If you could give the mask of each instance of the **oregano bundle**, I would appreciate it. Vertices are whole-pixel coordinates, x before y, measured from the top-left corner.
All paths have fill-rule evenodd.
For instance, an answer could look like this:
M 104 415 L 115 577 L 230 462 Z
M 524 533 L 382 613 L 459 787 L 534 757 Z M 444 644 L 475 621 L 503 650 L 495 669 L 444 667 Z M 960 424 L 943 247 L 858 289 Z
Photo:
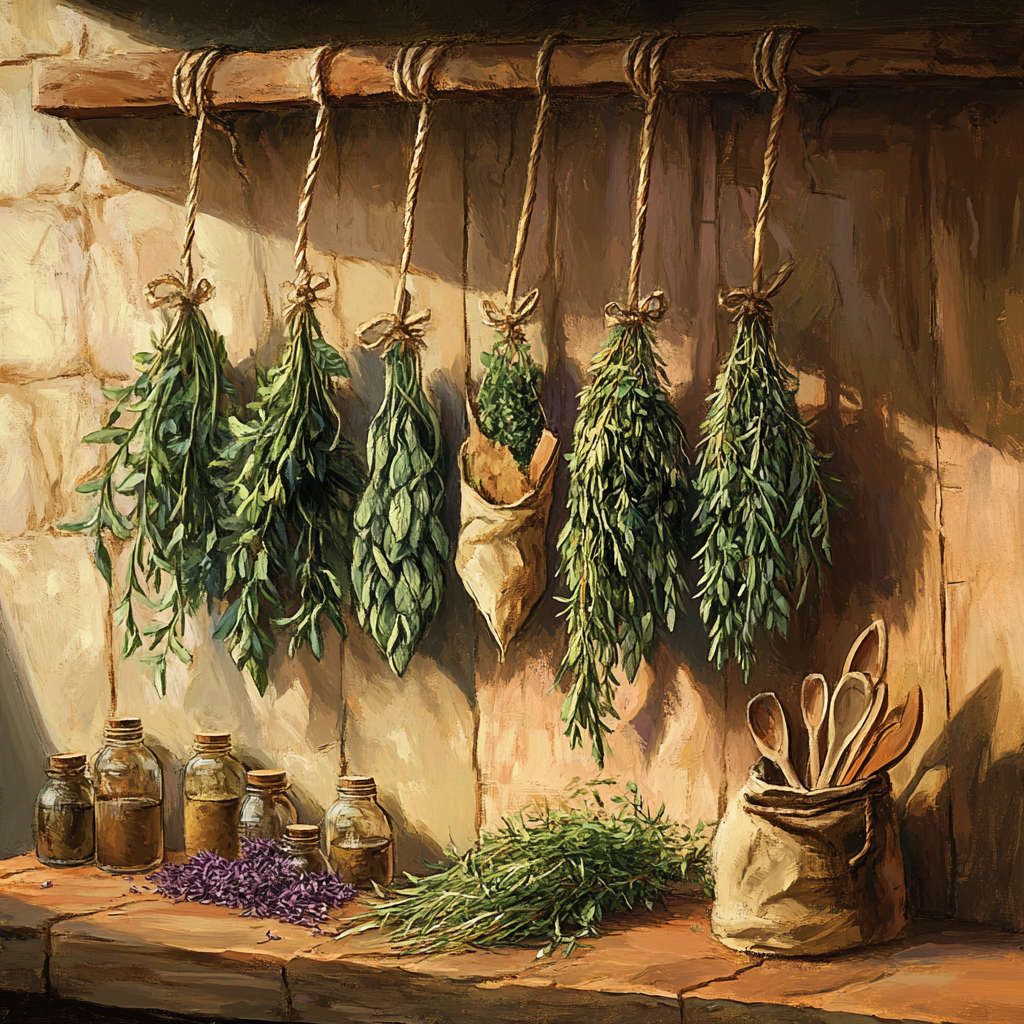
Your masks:
M 564 601 L 569 643 L 555 682 L 569 676 L 572 680 L 561 714 L 573 748 L 581 743 L 584 731 L 590 736 L 594 761 L 603 766 L 608 717 L 617 717 L 612 703 L 616 686 L 613 671 L 618 664 L 631 683 L 660 623 L 672 632 L 686 592 L 688 463 L 683 428 L 661 385 L 664 373 L 650 326 L 640 314 L 617 325 L 591 363 L 592 381 L 582 390 L 569 461 L 568 518 L 558 538 L 562 575 L 571 593 Z
M 365 469 L 353 443 L 342 435 L 340 420 L 332 399 L 332 377 L 350 377 L 345 359 L 325 341 L 313 307 L 310 289 L 297 299 L 288 319 L 288 338 L 280 360 L 262 380 L 247 423 L 231 417 L 232 443 L 225 449 L 225 460 L 238 470 L 227 486 L 234 529 L 227 541 L 227 589 L 238 586 L 239 592 L 222 617 L 214 636 L 224 641 L 240 669 L 247 671 L 262 696 L 268 687 L 267 666 L 275 644 L 271 626 L 289 633 L 289 656 L 306 643 L 319 661 L 324 651 L 321 621 L 325 616 L 343 638 L 346 634 L 340 608 L 349 588 L 353 511 L 365 485 Z
M 112 562 L 104 538 L 105 531 L 122 541 L 133 540 L 123 593 L 114 618 L 125 627 L 122 656 L 128 658 L 146 642 L 153 654 L 142 659 L 153 666 L 155 686 L 162 696 L 166 691 L 166 658 L 171 652 L 187 665 L 192 659 L 183 642 L 186 616 L 194 614 L 203 601 L 221 595 L 225 577 L 219 487 L 214 468 L 224 436 L 221 400 L 230 387 L 222 370 L 226 357 L 224 339 L 211 327 L 199 304 L 213 292 L 204 280 L 191 295 L 180 279 L 169 275 L 150 287 L 151 302 L 173 304 L 174 310 L 161 336 L 152 335 L 153 351 L 136 354 L 139 377 L 126 387 L 102 389 L 105 396 L 115 403 L 104 428 L 86 435 L 83 442 L 116 445 L 100 476 L 77 487 L 78 492 L 99 494 L 96 504 L 84 520 L 62 526 L 65 530 L 87 532 L 95 537 L 95 561 L 108 586 L 112 586 Z M 156 613 L 150 623 L 140 627 L 137 614 L 140 606 Z M 117 494 L 129 499 L 131 507 L 125 513 L 117 507 Z M 157 284 L 173 290 L 157 299 L 152 291 Z M 130 426 L 120 422 L 125 413 L 136 415 Z

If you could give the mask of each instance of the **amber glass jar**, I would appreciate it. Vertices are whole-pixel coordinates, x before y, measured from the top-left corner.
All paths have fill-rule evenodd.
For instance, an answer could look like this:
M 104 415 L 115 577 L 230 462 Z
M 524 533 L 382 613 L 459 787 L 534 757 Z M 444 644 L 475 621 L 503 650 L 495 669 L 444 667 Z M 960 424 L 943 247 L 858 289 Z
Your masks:
M 241 839 L 252 838 L 280 839 L 284 837 L 286 827 L 297 822 L 297 810 L 285 794 L 288 787 L 287 775 L 283 770 L 262 769 L 247 772 L 246 792 L 241 808 L 239 822 L 239 831 Z
M 313 873 L 327 873 L 330 869 L 319 848 L 319 829 L 316 825 L 290 824 L 286 827 L 282 853 L 298 874 Z
M 195 753 L 186 765 L 184 781 L 184 837 L 186 854 L 192 856 L 202 851 L 212 852 L 231 860 L 239 858 L 239 814 L 246 787 L 245 768 L 231 755 L 231 737 L 229 732 L 198 732 L 195 737 Z
M 107 719 L 104 735 L 106 746 L 97 754 L 94 764 L 96 863 L 103 870 L 122 873 L 142 873 L 155 868 L 162 862 L 164 849 L 162 808 L 163 779 L 160 761 L 144 743 L 141 720 L 137 718 Z
M 383 885 L 390 883 L 393 872 L 393 832 L 390 820 L 377 801 L 375 781 L 372 777 L 350 776 L 339 776 L 337 783 L 337 799 L 326 812 L 323 824 L 324 850 L 331 866 L 343 880 L 362 887 L 370 887 L 373 882 Z
M 72 752 L 50 755 L 47 773 L 48 779 L 37 797 L 35 820 L 35 840 L 37 857 L 44 864 L 57 867 L 69 867 L 91 862 L 94 855 L 94 793 L 92 784 L 85 773 L 87 759 L 85 754 Z

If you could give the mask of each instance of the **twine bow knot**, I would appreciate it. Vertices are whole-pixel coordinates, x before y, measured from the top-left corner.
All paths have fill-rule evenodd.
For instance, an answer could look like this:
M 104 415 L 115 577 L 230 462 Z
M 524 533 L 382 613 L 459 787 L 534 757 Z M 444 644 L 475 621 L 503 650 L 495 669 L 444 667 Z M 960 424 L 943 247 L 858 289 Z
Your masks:
M 788 279 L 795 266 L 795 261 L 791 259 L 785 262 L 767 282 L 757 289 L 753 287 L 722 290 L 719 296 L 719 305 L 733 315 L 732 322 L 736 322 L 742 316 L 751 316 L 770 317 L 772 312 L 770 300 Z
M 637 302 L 635 306 L 624 307 L 617 302 L 610 302 L 603 308 L 607 326 L 633 324 L 641 326 L 658 323 L 668 310 L 668 303 L 662 290 L 656 290 Z
M 423 346 L 423 334 L 432 312 L 426 309 L 410 314 L 406 310 L 402 315 L 392 312 L 382 313 L 359 326 L 356 332 L 361 344 L 369 350 L 382 348 L 385 353 L 397 344 L 401 345 L 403 349 L 418 352 Z
M 329 280 L 324 274 L 308 275 L 293 284 L 285 281 L 283 287 L 291 286 L 292 290 L 288 293 L 283 312 L 283 316 L 286 322 L 292 319 L 301 309 L 311 307 L 319 298 L 318 294 L 329 286 Z
M 538 304 L 539 296 L 539 289 L 534 289 L 519 300 L 512 300 L 503 310 L 490 300 L 484 299 L 480 301 L 480 308 L 484 324 L 492 327 L 496 330 L 505 334 L 510 335 L 518 330 L 530 317 Z
M 187 304 L 197 306 L 209 300 L 214 294 L 214 288 L 207 279 L 203 278 L 190 287 L 180 274 L 171 273 L 154 279 L 146 287 L 145 296 L 150 307 L 154 309 L 168 305 L 181 307 Z

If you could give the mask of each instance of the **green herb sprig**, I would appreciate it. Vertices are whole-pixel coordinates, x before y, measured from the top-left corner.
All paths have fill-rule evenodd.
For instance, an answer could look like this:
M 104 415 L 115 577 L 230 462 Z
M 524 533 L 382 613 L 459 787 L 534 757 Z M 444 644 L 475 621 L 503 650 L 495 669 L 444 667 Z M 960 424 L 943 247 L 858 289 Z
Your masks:
M 747 679 L 755 661 L 758 628 L 785 634 L 793 610 L 803 604 L 811 577 L 820 576 L 823 563 L 831 561 L 828 514 L 830 501 L 820 472 L 824 461 L 795 405 L 796 379 L 778 358 L 769 303 L 763 300 L 743 306 L 737 315 L 735 339 L 708 400 L 711 407 L 703 425 L 696 489 L 699 497 L 696 515 L 698 535 L 706 539 L 698 554 L 701 566 L 700 613 L 710 633 L 709 658 L 721 669 L 729 658 L 738 663 Z
M 573 748 L 589 733 L 594 761 L 603 766 L 605 751 L 604 735 L 611 731 L 604 717 L 617 717 L 612 703 L 616 686 L 613 670 L 618 662 L 631 682 L 650 647 L 657 623 L 673 631 L 687 588 L 684 575 L 689 530 L 687 460 L 682 426 L 662 387 L 664 372 L 649 325 L 634 321 L 616 326 L 590 366 L 594 378 L 582 391 L 569 462 L 568 518 L 558 538 L 562 574 L 571 592 L 565 602 L 569 644 L 555 680 L 573 678 L 561 712 Z
M 369 429 L 366 453 L 371 480 L 355 513 L 356 536 L 352 566 L 352 579 L 360 625 L 369 633 L 397 676 L 402 676 L 423 633 L 439 610 L 444 590 L 443 568 L 449 552 L 449 539 L 441 519 L 444 503 L 441 427 L 436 412 L 423 390 L 419 357 L 414 344 L 398 341 L 385 352 L 385 398 Z
M 365 919 L 338 937 L 377 927 L 387 928 L 389 941 L 403 954 L 426 954 L 540 941 L 539 959 L 561 948 L 568 957 L 583 939 L 598 936 L 607 915 L 644 906 L 650 910 L 674 884 L 694 882 L 710 893 L 709 849 L 702 822 L 691 830 L 668 819 L 663 806 L 651 814 L 633 782 L 626 785 L 624 794 L 610 797 L 615 810 L 607 811 L 599 789 L 617 784 L 612 780 L 597 780 L 570 793 L 566 807 L 535 806 L 505 817 L 496 833 L 483 832 L 474 848 L 460 855 L 451 849 L 452 863 L 425 877 L 405 876 L 407 881 L 377 889 L 378 900 L 373 902 Z
M 147 641 L 152 654 L 142 659 L 153 666 L 155 687 L 165 695 L 167 654 L 172 653 L 187 665 L 192 659 L 183 642 L 186 618 L 204 601 L 222 595 L 225 577 L 219 490 L 214 468 L 225 433 L 221 404 L 230 387 L 222 370 L 226 357 L 224 338 L 214 331 L 198 304 L 181 291 L 175 298 L 175 309 L 161 336 L 152 335 L 153 351 L 136 354 L 139 377 L 124 388 L 103 388 L 104 395 L 115 403 L 104 428 L 86 435 L 83 442 L 116 446 L 100 476 L 77 487 L 79 492 L 99 495 L 87 518 L 61 527 L 95 537 L 95 561 L 108 586 L 112 587 L 112 561 L 104 537 L 106 533 L 122 541 L 133 540 L 122 599 L 116 607 L 115 620 L 125 628 L 122 657 L 130 657 Z M 141 607 L 157 612 L 151 622 L 140 629 L 136 611 Z M 131 500 L 130 511 L 122 512 L 117 506 L 118 494 Z M 125 413 L 136 415 L 130 426 L 119 422 Z
M 289 656 L 306 643 L 319 661 L 323 653 L 322 620 L 325 616 L 343 638 L 346 630 L 340 612 L 350 581 L 353 511 L 367 480 L 363 463 L 352 442 L 342 436 L 339 417 L 332 400 L 332 377 L 350 377 L 346 360 L 325 341 L 311 302 L 298 301 L 289 317 L 287 341 L 280 362 L 270 370 L 260 386 L 247 423 L 231 417 L 232 443 L 225 448 L 224 463 L 236 470 L 227 487 L 234 526 L 224 545 L 228 553 L 226 588 L 238 587 L 238 594 L 223 615 L 213 636 L 224 640 L 238 666 L 247 672 L 262 696 L 268 687 L 268 662 L 275 645 L 272 626 L 289 633 Z

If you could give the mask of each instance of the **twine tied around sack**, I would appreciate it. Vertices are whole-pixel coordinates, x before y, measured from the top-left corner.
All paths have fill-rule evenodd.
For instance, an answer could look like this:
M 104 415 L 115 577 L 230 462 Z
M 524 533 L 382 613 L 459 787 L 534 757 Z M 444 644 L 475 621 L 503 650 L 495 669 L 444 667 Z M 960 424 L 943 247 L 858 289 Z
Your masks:
M 422 176 L 427 137 L 432 122 L 433 102 L 431 89 L 434 70 L 445 49 L 443 44 L 417 43 L 403 47 L 397 55 L 392 69 L 396 94 L 408 102 L 419 102 L 420 108 L 408 178 L 403 225 L 403 247 L 392 312 L 381 314 L 362 324 L 357 330 L 357 335 L 364 346 L 370 349 L 382 348 L 387 352 L 395 343 L 417 352 L 422 346 L 423 331 L 431 316 L 429 308 L 409 316 L 411 301 L 406 287 L 413 248 L 415 213 Z
M 727 290 L 720 293 L 719 304 L 734 315 L 734 322 L 742 315 L 771 316 L 770 299 L 784 284 L 795 267 L 795 260 L 787 260 L 768 281 L 764 281 L 764 247 L 773 182 L 780 155 L 780 132 L 789 92 L 786 72 L 793 46 L 799 33 L 794 29 L 771 29 L 762 34 L 755 48 L 753 60 L 753 74 L 759 89 L 776 92 L 766 143 L 761 190 L 754 228 L 752 282 L 750 287 Z
M 644 100 L 644 116 L 638 162 L 639 167 L 626 306 L 611 301 L 603 308 L 608 325 L 638 324 L 645 325 L 659 321 L 667 310 L 667 301 L 662 291 L 656 291 L 640 300 L 640 272 L 650 192 L 651 166 L 662 88 L 661 69 L 665 51 L 674 36 L 652 34 L 638 37 L 631 41 L 624 55 L 625 76 L 634 93 Z

